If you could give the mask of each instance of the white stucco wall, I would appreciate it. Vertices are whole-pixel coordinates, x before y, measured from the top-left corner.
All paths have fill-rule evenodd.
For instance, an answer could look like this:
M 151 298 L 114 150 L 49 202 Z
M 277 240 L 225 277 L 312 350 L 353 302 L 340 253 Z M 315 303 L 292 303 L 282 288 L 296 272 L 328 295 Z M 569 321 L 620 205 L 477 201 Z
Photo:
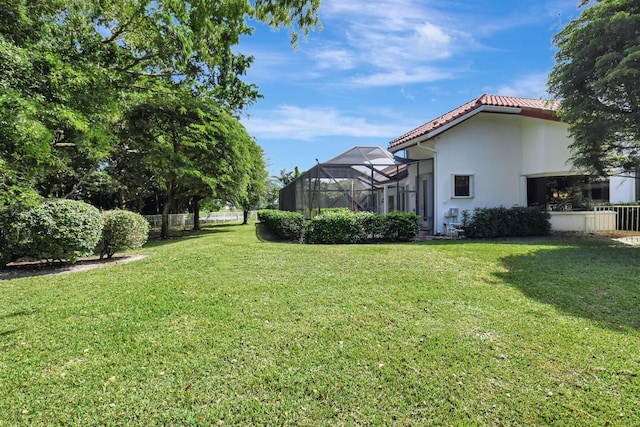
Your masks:
M 435 203 L 435 231 L 443 232 L 445 223 L 461 221 L 463 210 L 471 211 L 477 207 L 491 207 L 502 206 L 509 207 L 523 203 L 521 179 L 523 158 L 522 149 L 523 132 L 521 118 L 512 115 L 480 113 L 435 138 L 434 148 L 437 152 Z M 462 198 L 453 196 L 453 175 L 471 175 L 473 180 L 472 185 L 472 197 Z M 446 216 L 450 208 L 457 208 L 460 215 L 456 218 L 451 218 Z
M 610 189 L 609 187 L 610 195 L 609 193 L 611 203 L 624 203 L 635 200 L 635 191 L 636 179 L 634 178 L 612 176 L 610 179 Z
M 570 155 L 569 146 L 571 142 L 568 131 L 568 125 L 564 123 L 527 117 L 520 117 L 519 120 L 521 124 L 522 134 L 522 175 L 562 175 L 577 171 L 568 160 Z
M 445 223 L 461 222 L 463 210 L 472 211 L 475 207 L 526 206 L 527 200 L 526 178 L 580 173 L 569 161 L 569 146 L 571 142 L 566 124 L 559 122 L 510 114 L 480 113 L 429 140 L 407 149 L 406 156 L 412 159 L 435 158 L 433 174 L 434 186 L 434 233 L 444 233 Z M 610 187 L 610 201 L 614 203 L 635 200 L 635 183 L 633 178 L 612 177 Z M 472 197 L 462 198 L 453 196 L 453 175 L 473 175 Z M 416 167 L 411 166 L 409 185 L 415 187 Z M 450 208 L 457 208 L 460 214 L 456 219 L 445 216 Z M 420 173 L 424 174 L 426 170 L 421 168 Z M 415 204 L 409 208 L 415 211 Z

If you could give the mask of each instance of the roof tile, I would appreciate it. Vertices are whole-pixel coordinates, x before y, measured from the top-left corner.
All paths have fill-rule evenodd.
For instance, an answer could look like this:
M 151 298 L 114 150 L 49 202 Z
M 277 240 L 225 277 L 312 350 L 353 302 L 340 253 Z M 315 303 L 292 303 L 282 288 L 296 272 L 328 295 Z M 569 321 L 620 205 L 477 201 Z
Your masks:
M 483 106 L 508 107 L 520 108 L 523 111 L 547 115 L 555 118 L 560 104 L 556 101 L 539 99 L 515 97 L 483 94 L 479 97 L 472 100 L 446 113 L 391 141 L 388 145 L 388 149 L 391 149 L 416 138 L 423 136 L 440 128 L 458 119 Z

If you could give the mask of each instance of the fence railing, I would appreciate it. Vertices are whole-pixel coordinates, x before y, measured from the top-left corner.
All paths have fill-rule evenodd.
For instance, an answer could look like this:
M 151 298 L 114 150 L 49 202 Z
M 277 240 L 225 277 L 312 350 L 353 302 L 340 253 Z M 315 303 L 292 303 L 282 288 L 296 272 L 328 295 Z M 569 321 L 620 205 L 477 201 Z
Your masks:
M 200 224 L 213 224 L 239 222 L 243 222 L 243 212 L 221 211 L 219 212 L 205 213 L 201 213 L 200 220 Z M 180 229 L 184 230 L 193 228 L 194 220 L 193 214 L 169 214 L 169 227 L 173 229 Z M 151 227 L 151 230 L 160 230 L 162 222 L 162 215 L 144 215 L 144 217 L 149 223 Z M 251 211 L 249 218 L 251 221 L 257 219 L 257 211 Z
M 598 206 L 594 208 L 594 231 L 623 231 L 640 232 L 640 206 L 635 206 L 616 205 L 612 206 Z

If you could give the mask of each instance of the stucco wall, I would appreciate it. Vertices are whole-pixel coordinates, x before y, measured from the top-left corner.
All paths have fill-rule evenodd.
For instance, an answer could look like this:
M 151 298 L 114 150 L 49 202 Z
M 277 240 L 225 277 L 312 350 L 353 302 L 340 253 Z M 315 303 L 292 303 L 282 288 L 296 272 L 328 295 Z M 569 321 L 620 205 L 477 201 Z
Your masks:
M 526 117 L 519 118 L 522 131 L 522 175 L 559 175 L 577 171 L 568 160 L 570 155 L 569 146 L 571 142 L 568 132 L 568 125 L 563 123 Z
M 509 114 L 480 113 L 428 141 L 418 144 L 429 148 L 417 146 L 407 149 L 407 158 L 418 159 L 435 158 L 433 178 L 434 182 L 434 233 L 444 233 L 445 223 L 461 222 L 463 210 L 472 211 L 475 207 L 526 206 L 526 177 L 552 176 L 579 173 L 568 160 L 570 154 L 568 146 L 571 142 L 566 123 Z M 635 200 L 635 179 L 611 177 L 610 199 L 613 203 Z M 472 197 L 460 198 L 453 196 L 453 175 L 473 175 Z M 450 208 L 457 208 L 459 213 L 457 219 L 446 216 Z M 415 166 L 411 166 L 409 184 L 415 186 Z M 421 169 L 419 173 L 424 174 L 427 170 Z M 415 211 L 415 202 L 411 209 Z
M 623 177 L 612 176 L 610 179 L 610 203 L 624 203 L 635 200 L 636 195 L 635 192 L 636 179 Z
M 435 229 L 443 233 L 445 223 L 461 221 L 462 211 L 467 210 L 471 211 L 477 207 L 511 206 L 520 203 L 520 179 L 522 164 L 522 133 L 521 122 L 518 117 L 499 114 L 480 113 L 437 137 L 434 148 L 437 152 L 437 187 L 435 191 Z M 453 175 L 472 175 L 472 196 L 467 198 L 455 197 L 453 193 Z M 446 216 L 450 208 L 457 208 L 459 213 L 458 218 L 451 218 Z

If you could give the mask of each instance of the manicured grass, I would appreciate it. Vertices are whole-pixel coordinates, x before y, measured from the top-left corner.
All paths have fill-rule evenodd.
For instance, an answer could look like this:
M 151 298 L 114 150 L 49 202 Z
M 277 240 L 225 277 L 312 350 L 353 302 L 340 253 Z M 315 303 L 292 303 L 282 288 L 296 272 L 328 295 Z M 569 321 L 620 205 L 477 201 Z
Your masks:
M 625 247 L 607 240 L 555 239 L 510 243 L 464 241 L 352 246 L 295 245 L 260 241 L 251 226 L 219 226 L 190 237 L 152 244 L 135 252 L 149 255 L 141 261 L 70 274 L 0 281 L 0 426 L 27 425 L 508 425 L 639 425 L 640 413 L 640 248 Z

